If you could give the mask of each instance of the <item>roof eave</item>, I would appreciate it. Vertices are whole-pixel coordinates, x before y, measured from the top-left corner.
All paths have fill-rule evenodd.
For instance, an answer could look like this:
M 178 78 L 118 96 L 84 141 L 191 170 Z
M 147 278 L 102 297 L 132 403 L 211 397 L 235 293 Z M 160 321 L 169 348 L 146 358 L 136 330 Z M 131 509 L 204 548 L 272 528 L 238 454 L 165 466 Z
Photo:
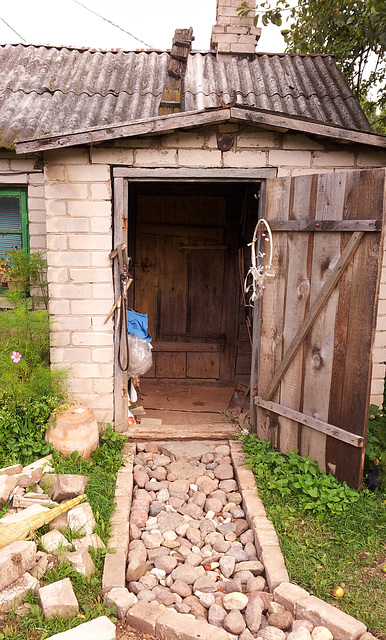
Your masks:
M 182 129 L 189 129 L 207 125 L 214 125 L 226 122 L 235 122 L 283 132 L 300 132 L 307 134 L 330 139 L 347 144 L 359 144 L 377 147 L 386 148 L 386 136 L 378 134 L 349 129 L 300 118 L 296 116 L 289 116 L 236 105 L 232 107 L 216 108 L 197 111 L 176 113 L 132 122 L 93 128 L 85 130 L 54 135 L 44 136 L 34 139 L 22 140 L 15 144 L 16 153 L 19 154 L 84 145 L 92 145 L 115 139 L 153 135 L 163 135 Z

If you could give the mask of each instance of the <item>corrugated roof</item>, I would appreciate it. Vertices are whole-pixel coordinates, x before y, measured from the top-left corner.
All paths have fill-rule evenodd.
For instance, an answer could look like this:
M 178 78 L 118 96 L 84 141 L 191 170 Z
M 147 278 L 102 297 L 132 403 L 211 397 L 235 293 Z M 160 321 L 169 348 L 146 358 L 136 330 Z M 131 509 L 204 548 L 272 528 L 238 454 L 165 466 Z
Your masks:
M 170 53 L 154 51 L 102 51 L 18 44 L 0 46 L 0 146 L 11 147 L 19 140 L 33 138 L 156 117 L 166 81 Z M 240 57 L 230 56 L 218 61 L 212 52 L 194 52 L 189 55 L 183 86 L 183 111 L 193 111 L 221 105 L 218 97 L 222 91 L 224 102 L 230 102 L 236 90 L 238 104 L 351 129 L 369 132 L 371 127 L 338 69 L 332 57 L 321 55 L 258 54 Z

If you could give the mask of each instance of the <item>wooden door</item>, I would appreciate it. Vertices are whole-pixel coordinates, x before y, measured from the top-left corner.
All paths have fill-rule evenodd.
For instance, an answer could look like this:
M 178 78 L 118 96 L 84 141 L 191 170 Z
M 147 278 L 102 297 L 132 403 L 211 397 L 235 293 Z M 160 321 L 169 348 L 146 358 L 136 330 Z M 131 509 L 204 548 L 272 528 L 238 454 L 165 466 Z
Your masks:
M 229 279 L 229 256 L 234 250 L 228 240 L 226 196 L 218 195 L 179 194 L 138 194 L 136 227 L 134 308 L 149 315 L 149 331 L 153 338 L 154 366 L 146 376 L 162 379 L 230 381 L 234 370 L 235 320 L 228 319 L 236 316 L 234 299 L 235 285 L 233 276 Z M 234 272 L 234 257 L 230 271 Z
M 275 278 L 270 279 L 264 292 L 260 308 L 261 332 L 258 371 L 258 388 L 254 390 L 257 409 L 256 429 L 259 437 L 270 441 L 286 453 L 294 449 L 316 461 L 322 469 L 332 472 L 351 486 L 358 487 L 362 480 L 371 378 L 371 355 L 375 326 L 382 251 L 382 230 L 385 211 L 385 169 L 380 169 L 267 180 L 266 216 L 273 232 Z

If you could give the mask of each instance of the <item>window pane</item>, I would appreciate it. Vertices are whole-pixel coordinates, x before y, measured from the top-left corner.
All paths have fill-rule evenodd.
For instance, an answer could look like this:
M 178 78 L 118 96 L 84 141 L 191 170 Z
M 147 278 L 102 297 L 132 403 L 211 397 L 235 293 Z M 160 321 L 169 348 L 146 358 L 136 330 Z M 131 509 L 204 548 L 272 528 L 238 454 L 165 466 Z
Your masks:
M 20 197 L 16 196 L 0 196 L 0 255 L 3 255 L 7 251 L 15 247 L 21 249 L 22 247 L 21 209 Z

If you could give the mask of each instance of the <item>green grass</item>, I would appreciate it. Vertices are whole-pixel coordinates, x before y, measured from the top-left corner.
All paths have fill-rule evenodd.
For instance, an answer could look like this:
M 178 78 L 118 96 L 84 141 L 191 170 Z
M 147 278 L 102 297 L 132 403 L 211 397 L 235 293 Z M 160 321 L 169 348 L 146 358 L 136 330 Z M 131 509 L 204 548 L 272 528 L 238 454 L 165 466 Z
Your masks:
M 264 503 L 268 516 L 275 526 L 291 581 L 306 589 L 314 595 L 332 604 L 365 623 L 377 637 L 385 638 L 386 630 L 386 575 L 381 568 L 386 562 L 386 497 L 385 493 L 364 491 L 356 493 L 356 500 L 349 493 L 349 500 L 341 499 L 342 512 L 333 513 L 326 505 L 315 504 L 314 512 L 304 507 L 305 502 L 292 492 L 283 495 L 279 485 L 275 488 L 277 456 L 281 458 L 278 477 L 297 475 L 305 459 L 299 457 L 299 466 L 294 470 L 288 463 L 288 458 L 277 452 L 273 457 L 276 462 L 266 465 L 266 457 L 271 455 L 272 450 L 252 436 L 247 436 L 244 443 L 248 463 L 254 472 L 259 494 Z M 334 588 L 344 584 L 344 597 L 340 599 L 333 598 L 331 593 Z M 323 486 L 323 497 L 326 490 L 326 484 L 322 475 L 314 478 L 315 487 Z

